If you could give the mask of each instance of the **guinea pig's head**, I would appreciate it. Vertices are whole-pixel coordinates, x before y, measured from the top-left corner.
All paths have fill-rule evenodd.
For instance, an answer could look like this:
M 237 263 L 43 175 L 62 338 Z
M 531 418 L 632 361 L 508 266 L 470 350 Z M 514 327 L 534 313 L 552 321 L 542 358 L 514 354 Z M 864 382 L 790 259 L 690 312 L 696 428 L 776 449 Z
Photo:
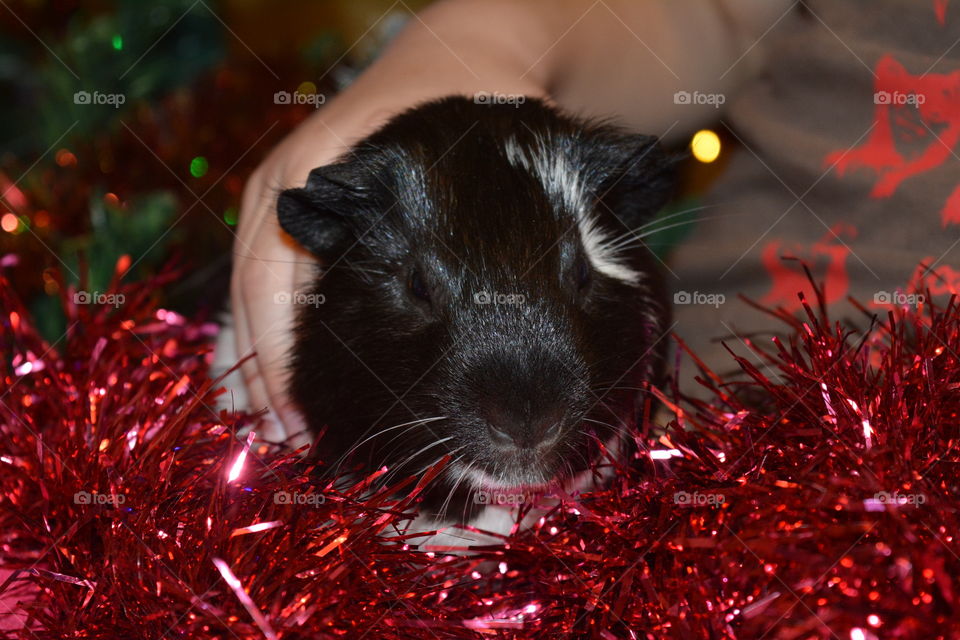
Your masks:
M 644 384 L 656 377 L 669 314 L 658 271 L 642 241 L 644 226 L 671 195 L 675 164 L 651 138 L 571 118 L 532 98 L 519 105 L 479 105 L 465 98 L 446 98 L 400 114 L 334 164 L 314 169 L 304 188 L 283 190 L 278 199 L 278 218 L 283 229 L 318 258 L 319 271 L 298 314 L 290 377 L 291 394 L 313 429 L 325 432 L 318 445 L 331 462 L 350 458 L 372 470 L 384 465 L 404 475 L 420 473 L 447 454 L 451 459 L 442 476 L 449 487 L 457 483 L 496 488 L 543 487 L 586 467 L 600 446 L 632 426 Z

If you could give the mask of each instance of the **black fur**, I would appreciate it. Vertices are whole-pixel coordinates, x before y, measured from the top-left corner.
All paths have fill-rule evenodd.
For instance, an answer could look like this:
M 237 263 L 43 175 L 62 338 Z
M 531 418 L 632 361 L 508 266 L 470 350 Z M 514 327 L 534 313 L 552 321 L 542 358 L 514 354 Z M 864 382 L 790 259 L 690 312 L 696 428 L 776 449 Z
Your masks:
M 299 243 L 319 257 L 322 267 L 313 288 L 326 302 L 299 310 L 290 389 L 313 430 L 327 429 L 319 448 L 327 462 L 338 462 L 361 441 L 388 428 L 422 418 L 447 416 L 442 420 L 385 431 L 354 451 L 350 459 L 370 471 L 385 463 L 400 475 L 418 472 L 449 451 L 459 460 L 432 494 L 427 508 L 435 508 L 450 492 L 450 485 L 467 463 L 517 483 L 542 484 L 584 468 L 596 450 L 594 436 L 604 441 L 633 420 L 642 383 L 658 375 L 669 315 L 661 275 L 643 246 L 624 254 L 629 266 L 645 276 L 637 287 L 602 274 L 588 264 L 573 211 L 530 172 L 511 164 L 503 148 L 511 136 L 523 149 L 545 139 L 548 154 L 561 154 L 584 183 L 594 214 L 614 237 L 647 222 L 672 194 L 675 164 L 651 138 L 571 118 L 531 98 L 519 106 L 475 104 L 466 98 L 447 98 L 418 107 L 397 116 L 337 163 L 313 170 L 305 188 L 285 190 L 278 199 L 279 222 Z M 484 293 L 523 296 L 523 304 L 478 304 L 476 297 Z M 449 511 L 458 515 L 467 508 L 462 489 Z M 410 458 L 413 454 L 450 435 L 454 438 Z M 548 446 L 532 446 L 544 438 L 555 440 Z

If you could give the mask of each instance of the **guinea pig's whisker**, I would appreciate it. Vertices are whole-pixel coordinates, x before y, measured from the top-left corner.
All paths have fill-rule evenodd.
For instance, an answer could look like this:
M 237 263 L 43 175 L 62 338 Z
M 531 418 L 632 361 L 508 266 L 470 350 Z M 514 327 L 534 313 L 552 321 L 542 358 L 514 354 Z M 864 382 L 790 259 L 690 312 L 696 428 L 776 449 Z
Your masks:
M 422 425 L 427 423 L 421 421 L 415 421 L 415 422 L 399 433 L 395 435 L 389 440 L 383 445 L 385 446 L 390 444 L 393 442 L 415 428 Z M 440 419 L 445 418 L 444 416 Z
M 634 439 L 635 434 L 623 429 L 611 429 L 611 434 L 603 439 L 596 433 L 585 433 L 586 437 L 596 442 L 600 451 L 605 451 L 612 456 L 612 450 L 618 449 L 625 442 Z M 613 441 L 613 446 L 611 443 L 611 438 Z
M 589 438 L 593 440 L 599 445 L 600 445 L 605 449 L 609 449 L 608 444 L 601 439 L 596 434 L 588 432 L 584 434 Z
M 451 474 L 453 473 L 454 466 L 458 463 L 464 458 L 468 455 L 465 453 L 458 456 L 452 460 L 445 470 L 446 473 Z M 458 451 L 463 449 L 466 446 L 459 448 L 458 447 Z
M 617 422 L 625 422 L 625 421 L 621 413 L 619 413 L 606 402 L 603 397 L 605 394 L 601 392 L 598 396 L 597 390 L 591 390 L 591 392 L 597 400 L 597 404 L 608 412 Z
M 384 477 L 384 483 L 388 479 L 393 477 L 409 463 L 414 460 L 418 456 L 436 446 L 455 438 L 457 436 L 449 436 L 431 443 L 430 444 L 409 456 L 403 461 L 393 465 L 393 467 Z
M 463 450 L 468 445 L 463 445 L 441 455 L 431 462 L 423 467 L 412 475 L 419 476 L 436 465 L 447 455 L 453 456 Z M 456 458 L 451 460 L 445 468 L 443 472 L 449 473 L 456 463 L 466 456 L 466 454 L 462 454 Z
M 657 216 L 632 230 L 629 230 L 620 236 L 621 237 L 632 234 L 638 230 L 649 228 L 678 217 L 689 214 L 718 207 L 717 203 L 710 205 L 703 205 L 671 213 L 670 215 Z
M 364 444 L 390 431 L 404 427 L 408 427 L 408 430 L 420 425 L 439 420 L 445 419 L 446 416 L 431 417 L 433 418 L 419 419 L 386 428 L 366 438 L 355 445 L 346 453 L 344 457 L 348 456 Z M 401 435 L 407 431 L 405 430 Z
M 701 221 L 728 218 L 739 214 L 727 214 L 693 219 L 653 228 L 635 230 L 634 232 L 625 235 L 615 244 L 604 243 L 610 251 L 619 252 L 634 247 L 644 239 L 654 234 L 676 228 L 694 224 Z
M 394 465 L 394 471 L 399 470 L 425 452 L 439 445 L 455 438 L 455 436 L 448 436 L 448 437 L 432 442 L 409 456 L 403 461 Z
M 565 444 L 566 448 L 570 450 L 572 454 L 576 456 L 579 461 L 583 463 L 583 468 L 586 469 L 590 467 L 590 461 L 585 454 L 581 448 L 577 447 L 576 448 L 572 442 L 566 442 Z M 592 435 L 587 433 L 586 435 Z
M 642 227 L 631 231 L 622 235 L 614 241 L 603 244 L 612 251 L 622 251 L 631 245 L 636 246 L 637 242 L 661 232 L 698 223 L 707 220 L 716 220 L 733 217 L 738 214 L 726 214 L 728 215 L 698 217 L 691 220 L 683 220 L 657 226 Z
M 564 465 L 565 469 L 565 473 L 563 477 L 569 479 L 573 478 L 576 474 L 574 469 L 573 464 L 570 460 L 565 460 Z
M 715 208 L 718 205 L 704 205 L 706 206 L 697 207 L 680 211 L 664 216 L 655 218 L 635 228 L 630 229 L 618 236 L 611 238 L 604 243 L 609 246 L 613 246 L 621 242 L 625 239 L 642 232 L 650 233 L 649 229 L 654 228 L 665 223 L 682 216 L 687 215 L 711 208 Z M 685 221 L 686 223 L 695 222 L 702 219 L 698 217 L 691 221 Z
M 442 522 L 446 518 L 447 510 L 452 499 L 463 480 L 467 478 L 474 463 L 470 462 L 461 472 L 456 482 L 452 486 L 447 497 L 442 504 L 439 513 L 439 518 Z
M 401 451 L 405 448 L 404 443 L 400 443 L 384 454 L 382 458 L 383 462 L 378 467 L 386 464 L 388 460 L 394 458 L 394 454 Z M 410 431 L 421 425 L 419 424 L 414 424 L 406 428 L 401 432 L 392 438 L 392 439 L 383 445 L 386 446 Z M 432 430 L 430 434 L 433 434 Z
M 463 472 L 462 469 L 456 480 L 450 485 L 450 489 L 447 496 L 440 506 L 436 513 L 437 521 L 444 522 L 447 506 L 453 495 L 463 476 Z
M 424 418 L 388 427 L 368 437 L 354 445 L 345 453 L 339 457 L 337 461 L 331 468 L 331 472 L 335 474 L 339 472 L 340 468 L 349 457 L 353 453 L 364 444 L 389 431 L 404 427 L 407 427 L 406 431 L 423 424 L 445 419 L 447 416 L 435 416 L 437 417 Z
M 603 393 L 615 390 L 645 391 L 649 389 L 641 387 L 621 386 L 611 386 L 609 387 L 602 387 L 594 389 L 593 391 L 599 393 Z
M 470 482 L 474 474 L 474 468 L 478 463 L 475 461 L 470 461 L 456 484 L 453 489 L 450 495 L 452 497 L 459 485 L 465 482 Z
M 583 418 L 584 421 L 616 429 L 624 428 L 624 425 L 616 425 L 606 422 L 591 418 Z
M 346 269 L 354 272 L 378 275 L 383 276 L 389 276 L 390 274 L 384 270 L 371 267 L 365 267 L 360 263 L 353 262 L 341 267 L 341 266 L 335 267 L 339 269 Z
M 614 380 L 602 381 L 596 382 L 593 387 L 593 390 L 601 389 L 618 385 L 622 382 L 624 382 L 624 376 L 621 376 Z
M 374 280 L 371 276 L 388 277 L 389 275 L 387 272 L 380 269 L 366 267 L 362 266 L 365 262 L 354 262 L 344 258 L 345 266 L 340 268 L 344 268 L 349 271 L 358 275 L 368 284 L 373 284 Z
M 640 226 L 639 228 L 641 228 L 653 226 L 660 222 L 672 219 L 683 215 L 716 208 L 720 206 L 719 204 L 706 204 L 677 211 L 667 215 L 657 216 Z
M 593 423 L 608 429 L 611 433 L 628 437 L 632 437 L 632 430 L 626 425 L 616 425 L 591 419 L 584 418 L 585 421 Z M 583 432 L 587 435 L 596 438 L 596 436 L 588 432 Z M 605 442 L 603 446 L 607 446 Z M 602 442 L 598 439 L 599 442 Z
M 615 245 L 605 245 L 613 252 L 620 252 L 640 245 L 644 239 L 658 233 L 672 229 L 690 225 L 700 221 L 698 220 L 689 220 L 658 227 L 636 232 L 623 239 Z
M 591 469 L 593 466 L 593 460 L 588 458 L 583 452 L 578 452 L 578 458 L 582 464 L 581 470 L 585 471 Z

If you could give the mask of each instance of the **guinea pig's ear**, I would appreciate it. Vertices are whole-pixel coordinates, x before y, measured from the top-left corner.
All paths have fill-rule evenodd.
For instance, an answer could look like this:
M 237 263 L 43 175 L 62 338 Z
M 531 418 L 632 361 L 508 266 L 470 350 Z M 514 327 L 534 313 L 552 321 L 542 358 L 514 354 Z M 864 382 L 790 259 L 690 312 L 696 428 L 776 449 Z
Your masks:
M 619 219 L 620 223 L 632 229 L 646 222 L 665 206 L 674 195 L 678 184 L 678 165 L 683 158 L 681 154 L 668 154 L 661 146 L 656 137 L 641 135 L 622 135 L 613 144 L 612 154 L 608 146 L 608 167 L 613 170 L 607 170 L 596 191 L 598 198 L 609 211 Z M 615 159 L 611 164 L 609 158 Z
M 362 176 L 353 163 L 344 162 L 313 169 L 304 188 L 286 189 L 279 194 L 277 204 L 278 219 L 281 227 L 301 245 L 315 255 L 323 257 L 345 250 L 353 235 L 351 221 L 368 202 L 370 198 L 368 190 L 362 183 Z

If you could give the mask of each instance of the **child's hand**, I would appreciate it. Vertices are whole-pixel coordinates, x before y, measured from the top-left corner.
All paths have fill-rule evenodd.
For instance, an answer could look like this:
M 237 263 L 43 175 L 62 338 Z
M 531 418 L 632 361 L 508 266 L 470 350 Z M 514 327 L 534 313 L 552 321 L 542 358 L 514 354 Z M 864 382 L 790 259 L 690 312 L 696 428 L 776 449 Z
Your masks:
M 255 171 L 245 186 L 234 253 L 234 266 L 231 284 L 231 299 L 238 353 L 240 357 L 255 353 L 241 368 L 247 389 L 250 409 L 255 411 L 270 406 L 275 413 L 260 430 L 261 436 L 278 441 L 303 429 L 303 422 L 289 403 L 285 390 L 286 379 L 285 362 L 292 338 L 291 331 L 294 318 L 293 293 L 308 280 L 314 263 L 311 255 L 298 247 L 280 229 L 276 219 L 275 203 L 278 189 L 303 184 L 313 168 L 330 162 L 346 149 L 334 135 L 325 131 L 318 114 L 286 138 Z

